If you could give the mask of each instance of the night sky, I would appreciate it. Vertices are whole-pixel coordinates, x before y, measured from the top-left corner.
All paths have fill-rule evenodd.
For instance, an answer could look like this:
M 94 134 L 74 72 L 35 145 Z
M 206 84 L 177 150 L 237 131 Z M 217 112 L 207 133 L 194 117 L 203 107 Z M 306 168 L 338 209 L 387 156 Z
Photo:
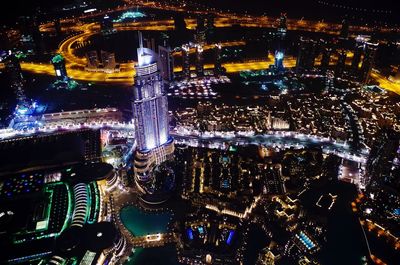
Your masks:
M 334 20 L 341 19 L 346 15 L 355 20 L 361 17 L 372 22 L 375 20 L 396 23 L 400 23 L 400 16 L 398 16 L 398 7 L 396 10 L 396 0 L 382 0 L 378 1 L 374 0 L 303 0 L 301 1 L 293 0 L 202 0 L 192 0 L 193 2 L 202 3 L 220 8 L 234 10 L 238 12 L 245 10 L 251 13 L 264 13 L 267 15 L 275 16 L 282 12 L 287 12 L 289 17 L 306 17 L 314 19 Z M 55 7 L 77 2 L 73 0 L 59 0 L 55 1 L 45 0 L 15 0 L 7 2 L 7 9 L 3 9 L 3 13 L 0 17 L 0 22 L 4 23 L 12 21 L 17 17 L 21 15 L 30 15 L 38 6 L 43 10 L 49 10 Z M 333 6 L 335 4 L 367 9 L 367 12 L 352 11 L 342 8 Z M 391 10 L 393 14 L 371 13 L 371 9 L 387 10 Z M 95 2 L 103 2 L 99 0 Z
M 0 23 L 10 23 L 15 20 L 18 16 L 25 15 L 30 15 L 38 8 L 45 10 L 49 10 L 57 6 L 60 6 L 65 4 L 69 4 L 75 2 L 72 0 L 58 0 L 54 1 L 44 0 L 12 0 L 7 2 L 6 8 L 2 8 L 2 13 L 0 17 Z

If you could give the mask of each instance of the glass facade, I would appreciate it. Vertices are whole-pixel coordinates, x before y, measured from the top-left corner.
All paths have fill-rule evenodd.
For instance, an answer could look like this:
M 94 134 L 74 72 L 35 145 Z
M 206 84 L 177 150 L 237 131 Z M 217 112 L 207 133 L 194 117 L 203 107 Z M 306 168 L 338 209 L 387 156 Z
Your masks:
M 155 58 L 150 58 L 149 63 L 142 65 L 139 64 L 136 68 L 135 84 L 134 89 L 134 98 L 133 107 L 136 129 L 136 135 L 138 150 L 144 151 L 151 150 L 166 143 L 169 137 L 168 132 L 168 107 L 167 98 L 165 94 L 162 79 L 158 70 L 157 64 L 153 59 Z M 139 47 L 138 52 L 138 56 L 141 57 L 141 50 Z M 148 56 L 149 52 L 145 55 Z

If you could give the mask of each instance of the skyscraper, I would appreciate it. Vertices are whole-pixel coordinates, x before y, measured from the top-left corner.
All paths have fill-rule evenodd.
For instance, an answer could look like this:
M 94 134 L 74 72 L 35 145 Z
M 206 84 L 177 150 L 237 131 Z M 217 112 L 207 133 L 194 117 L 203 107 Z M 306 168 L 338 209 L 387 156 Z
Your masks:
M 278 21 L 277 35 L 279 36 L 280 40 L 283 40 L 285 38 L 287 30 L 287 17 L 286 13 L 281 13 L 281 15 Z
M 297 71 L 306 70 L 310 70 L 314 67 L 315 59 L 317 55 L 317 42 L 311 39 L 304 38 L 300 38 L 300 43 L 298 55 L 296 65 L 296 69 Z
M 363 52 L 363 44 L 358 42 L 357 42 L 355 47 L 354 54 L 351 65 L 352 72 L 355 74 L 357 74 L 359 69 L 359 65 L 361 61 L 361 59 Z
M 201 77 L 204 76 L 204 66 L 203 51 L 203 47 L 199 44 L 197 45 L 196 46 L 196 71 L 197 77 Z
M 214 75 L 218 76 L 222 74 L 223 70 L 221 62 L 222 57 L 221 52 L 222 47 L 221 44 L 216 44 L 214 49 L 215 51 L 215 60 L 214 71 Z
M 101 31 L 103 35 L 107 35 L 112 34 L 115 30 L 113 28 L 113 22 L 111 18 L 107 15 L 105 15 L 101 21 L 100 23 Z
M 197 25 L 195 34 L 194 39 L 196 43 L 201 45 L 205 44 L 206 40 L 206 33 L 205 20 L 202 16 L 198 16 L 200 17 L 197 17 Z
M 172 51 L 170 47 L 166 45 L 167 46 L 163 46 L 159 45 L 158 48 L 160 60 L 161 74 L 163 80 L 169 82 L 173 80 L 174 78 L 174 59 L 172 55 Z
M 143 47 L 141 32 L 139 34 L 140 46 L 137 51 L 138 55 L 138 63 L 135 67 L 136 73 L 135 77 L 133 109 L 137 148 L 135 155 L 135 180 L 138 188 L 146 195 L 155 193 L 154 185 L 155 177 L 153 173 L 154 168 L 164 162 L 173 154 L 174 148 L 173 142 L 169 135 L 168 110 L 168 103 L 159 69 L 157 60 L 158 56 L 153 50 Z
M 215 23 L 214 25 L 215 19 L 215 15 L 211 13 L 207 15 L 206 24 L 206 37 L 208 42 L 212 42 L 215 36 Z
M 338 60 L 335 71 L 335 76 L 338 77 L 342 76 L 345 70 L 346 64 L 345 64 L 346 62 L 347 54 L 345 50 L 338 50 Z
M 322 51 L 321 67 L 322 71 L 326 71 L 329 67 L 330 59 L 333 51 L 332 47 L 328 46 L 328 44 L 326 43 L 324 43 L 323 52 Z
M 190 54 L 190 49 L 189 45 L 186 45 L 186 44 L 182 46 L 182 60 L 183 58 L 182 67 L 183 77 L 186 78 L 190 78 L 190 57 L 189 52 Z
M 370 76 L 372 69 L 372 68 L 375 62 L 375 57 L 377 49 L 379 44 L 377 43 L 372 43 L 369 42 L 365 43 L 365 53 L 362 64 L 361 69 L 361 74 L 362 82 L 366 85 L 369 81 Z
M 277 70 L 280 71 L 284 70 L 283 60 L 284 58 L 284 53 L 280 51 L 275 51 L 275 60 L 274 65 Z
M 349 24 L 347 19 L 343 19 L 341 24 L 341 28 L 340 35 L 339 37 L 343 39 L 348 39 L 349 31 Z

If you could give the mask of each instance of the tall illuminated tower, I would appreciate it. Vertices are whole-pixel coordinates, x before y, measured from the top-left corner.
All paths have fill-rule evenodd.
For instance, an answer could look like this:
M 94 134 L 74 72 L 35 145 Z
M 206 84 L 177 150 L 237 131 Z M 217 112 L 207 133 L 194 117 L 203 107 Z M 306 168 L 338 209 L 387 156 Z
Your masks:
M 379 45 L 379 43 L 366 42 L 365 45 L 365 54 L 362 62 L 361 73 L 363 83 L 366 84 L 369 82 L 372 69 L 373 66 L 375 62 L 376 52 Z
M 284 53 L 280 51 L 275 51 L 275 60 L 274 65 L 277 70 L 280 71 L 284 70 L 283 61 L 284 57 Z
M 215 56 L 214 75 L 217 76 L 221 75 L 223 72 L 222 64 L 221 63 L 222 58 L 221 51 L 222 47 L 221 44 L 216 44 L 214 48 L 215 52 Z
M 156 177 L 153 173 L 154 168 L 166 161 L 172 156 L 174 149 L 173 141 L 169 134 L 168 111 L 168 103 L 158 65 L 158 56 L 153 50 L 143 47 L 141 32 L 139 34 L 140 46 L 137 51 L 138 55 L 138 63 L 135 67 L 136 73 L 135 77 L 133 109 L 136 138 L 136 149 L 134 165 L 135 175 L 135 181 L 140 191 L 146 195 L 152 195 L 157 193 L 157 188 L 153 185 L 157 181 Z M 147 197 L 146 201 L 150 200 Z
M 182 64 L 183 70 L 183 77 L 189 79 L 190 77 L 190 49 L 189 45 L 186 44 L 182 46 L 182 56 L 183 60 Z
M 287 17 L 286 13 L 281 13 L 281 15 L 278 21 L 277 35 L 278 35 L 281 40 L 284 40 L 286 35 L 287 29 Z
M 363 49 L 364 47 L 363 43 L 357 42 L 355 47 L 354 54 L 351 65 L 351 68 L 354 74 L 357 74 L 359 69 L 359 65 L 361 61 L 363 53 Z
M 197 77 L 203 77 L 204 75 L 204 66 L 203 51 L 203 47 L 199 44 L 197 45 L 196 46 L 196 71 Z

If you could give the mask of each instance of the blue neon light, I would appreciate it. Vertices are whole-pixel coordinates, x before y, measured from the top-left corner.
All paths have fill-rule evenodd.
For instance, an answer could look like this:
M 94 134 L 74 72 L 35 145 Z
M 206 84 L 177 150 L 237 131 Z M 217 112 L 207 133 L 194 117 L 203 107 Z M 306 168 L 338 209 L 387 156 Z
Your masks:
M 198 227 L 198 229 L 199 233 L 203 234 L 204 232 L 204 230 L 202 226 Z
M 399 216 L 400 216 L 400 208 L 398 208 L 393 211 L 394 215 Z
M 228 245 L 230 245 L 234 234 L 235 233 L 234 230 L 230 230 L 229 235 L 226 242 L 227 242 Z
M 187 231 L 188 238 L 191 240 L 193 240 L 193 232 L 191 228 L 188 228 Z

